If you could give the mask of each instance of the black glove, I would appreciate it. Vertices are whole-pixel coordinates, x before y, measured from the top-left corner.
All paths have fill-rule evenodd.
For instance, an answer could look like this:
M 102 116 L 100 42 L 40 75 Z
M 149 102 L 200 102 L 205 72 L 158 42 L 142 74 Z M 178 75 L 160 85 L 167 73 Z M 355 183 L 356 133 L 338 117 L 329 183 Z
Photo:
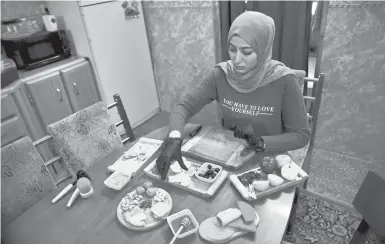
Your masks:
M 237 139 L 238 138 L 246 140 L 247 143 L 256 150 L 259 151 L 264 151 L 265 149 L 263 138 L 255 135 L 254 132 L 254 131 L 251 125 L 245 126 L 247 127 L 243 127 L 236 125 L 235 125 L 230 129 L 234 131 L 234 135 Z
M 164 180 L 166 179 L 171 163 L 174 160 L 178 161 L 180 167 L 184 169 L 184 170 L 188 170 L 184 163 L 182 158 L 181 151 L 181 145 L 183 140 L 180 138 L 167 138 L 163 143 L 161 147 L 161 151 L 160 155 L 156 161 L 158 171 L 161 176 L 161 179 Z

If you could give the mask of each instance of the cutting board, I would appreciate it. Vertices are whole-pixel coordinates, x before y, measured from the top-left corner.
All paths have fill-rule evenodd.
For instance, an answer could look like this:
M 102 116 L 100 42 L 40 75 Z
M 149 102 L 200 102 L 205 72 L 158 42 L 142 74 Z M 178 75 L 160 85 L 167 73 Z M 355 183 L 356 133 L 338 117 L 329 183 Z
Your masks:
M 219 128 L 215 128 L 208 126 L 204 126 L 200 132 L 182 146 L 182 154 L 189 157 L 197 159 L 204 162 L 208 162 L 220 165 L 227 168 L 236 169 L 240 167 L 254 156 L 255 152 L 251 148 L 247 148 L 247 143 L 241 139 L 235 138 L 232 131 L 226 130 Z

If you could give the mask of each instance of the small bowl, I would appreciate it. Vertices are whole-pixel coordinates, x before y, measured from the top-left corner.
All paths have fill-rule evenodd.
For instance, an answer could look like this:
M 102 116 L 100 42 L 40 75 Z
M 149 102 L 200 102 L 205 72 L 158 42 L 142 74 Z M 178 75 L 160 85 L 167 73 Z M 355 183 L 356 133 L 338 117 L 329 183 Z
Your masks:
M 194 233 L 198 231 L 199 227 L 199 224 L 195 218 L 192 213 L 189 209 L 185 209 L 181 211 L 171 215 L 167 217 L 167 221 L 170 228 L 173 234 L 174 235 L 175 235 L 179 228 L 179 225 L 175 231 L 173 228 L 173 227 L 171 223 L 175 220 L 180 219 L 180 221 L 182 220 L 184 216 L 190 217 L 191 222 L 188 224 L 194 226 L 193 229 L 192 229 L 176 237 L 179 238 L 183 238 Z
M 222 167 L 218 165 L 211 163 L 206 162 L 202 164 L 195 173 L 195 176 L 200 180 L 209 183 L 213 183 L 218 177 L 222 171 Z M 200 173 L 203 173 L 207 171 L 208 167 L 208 165 L 210 165 L 214 168 L 213 169 L 217 168 L 221 169 L 219 171 L 213 179 L 209 179 L 199 176 Z

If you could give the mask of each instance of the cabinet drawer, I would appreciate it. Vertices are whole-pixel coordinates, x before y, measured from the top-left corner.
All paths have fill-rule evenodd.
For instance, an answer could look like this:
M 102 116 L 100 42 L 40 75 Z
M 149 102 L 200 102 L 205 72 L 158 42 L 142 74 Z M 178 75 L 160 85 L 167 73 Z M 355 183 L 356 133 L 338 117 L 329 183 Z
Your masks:
M 66 88 L 70 103 L 74 112 L 81 110 L 94 104 L 100 101 L 101 99 L 99 95 L 97 83 L 92 70 L 88 61 L 85 61 L 81 63 L 67 68 L 60 71 L 61 78 Z

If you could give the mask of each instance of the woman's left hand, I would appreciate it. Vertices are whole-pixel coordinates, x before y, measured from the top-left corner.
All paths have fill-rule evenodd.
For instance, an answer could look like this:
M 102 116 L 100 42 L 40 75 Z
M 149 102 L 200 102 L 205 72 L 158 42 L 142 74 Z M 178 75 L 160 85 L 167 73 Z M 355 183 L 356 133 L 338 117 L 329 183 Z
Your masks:
M 247 141 L 248 144 L 252 145 L 256 145 L 259 139 L 256 135 L 255 137 L 254 131 L 251 125 L 245 126 L 247 127 L 243 127 L 236 125 L 235 125 L 230 129 L 234 131 L 234 136 L 237 138 L 243 139 Z
M 245 126 L 247 127 L 242 127 L 235 125 L 230 129 L 234 131 L 234 136 L 237 138 L 243 139 L 258 152 L 264 152 L 265 150 L 265 143 L 262 137 L 256 136 L 254 133 L 254 131 L 251 125 Z

